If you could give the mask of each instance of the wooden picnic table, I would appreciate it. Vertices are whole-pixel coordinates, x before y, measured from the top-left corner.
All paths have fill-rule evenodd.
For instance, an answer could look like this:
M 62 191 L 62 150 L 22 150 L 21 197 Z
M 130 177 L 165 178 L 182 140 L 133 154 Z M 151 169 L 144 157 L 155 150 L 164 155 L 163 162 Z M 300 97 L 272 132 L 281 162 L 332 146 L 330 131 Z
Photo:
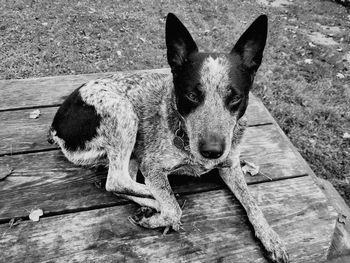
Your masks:
M 180 203 L 184 203 L 182 222 L 183 229 L 163 236 L 161 231 L 140 228 L 130 223 L 127 218 L 136 211 L 137 205 L 115 196 L 104 189 L 106 169 L 88 169 L 75 166 L 68 162 L 56 146 L 48 144 L 46 135 L 54 115 L 60 104 L 68 94 L 80 85 L 92 79 L 109 75 L 110 73 L 50 77 L 18 80 L 0 80 L 0 172 L 10 174 L 0 181 L 0 262 L 191 262 L 267 262 L 261 244 L 257 242 L 244 210 L 215 172 L 196 178 L 177 176 L 171 177 L 171 183 Z M 247 112 L 249 126 L 246 132 L 241 158 L 259 165 L 264 175 L 246 176 L 251 191 L 257 200 L 269 222 L 285 242 L 292 262 L 324 262 L 327 258 L 333 262 L 350 262 L 344 255 L 350 250 L 349 209 L 330 184 L 318 179 L 278 126 L 260 100 L 252 95 Z M 32 222 L 28 217 L 30 211 L 37 208 L 43 209 L 44 213 L 39 222 Z M 31 119 L 28 114 L 37 108 L 41 111 L 38 119 Z M 22 219 L 18 225 L 9 225 L 10 219 Z M 161 69 L 156 71 L 169 73 L 169 69 Z

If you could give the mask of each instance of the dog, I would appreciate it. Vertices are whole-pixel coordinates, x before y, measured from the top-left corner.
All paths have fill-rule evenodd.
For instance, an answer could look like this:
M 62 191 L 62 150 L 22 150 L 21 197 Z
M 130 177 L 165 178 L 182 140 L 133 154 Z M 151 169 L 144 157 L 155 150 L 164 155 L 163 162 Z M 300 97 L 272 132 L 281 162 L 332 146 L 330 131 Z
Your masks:
M 54 117 L 49 133 L 50 141 L 57 143 L 68 160 L 78 165 L 94 166 L 103 163 L 109 165 L 105 189 L 145 207 L 138 215 L 131 218 L 135 224 L 148 228 L 160 228 L 179 230 L 182 212 L 169 184 L 168 174 L 185 174 L 197 176 L 217 168 L 221 177 L 243 206 L 254 229 L 256 235 L 261 241 L 273 262 L 288 262 L 288 256 L 284 244 L 267 222 L 256 202 L 249 192 L 239 161 L 239 145 L 246 126 L 245 112 L 248 104 L 249 93 L 256 73 L 261 63 L 267 36 L 267 15 L 260 15 L 241 36 L 230 53 L 203 53 L 198 51 L 198 47 L 187 29 L 174 14 L 168 13 L 166 21 L 166 36 L 167 58 L 172 74 L 145 73 L 116 74 L 105 78 L 91 81 L 77 88 L 62 104 Z M 136 176 L 139 169 L 144 177 L 145 184 L 136 182 Z M 150 213 L 149 208 L 155 211 Z

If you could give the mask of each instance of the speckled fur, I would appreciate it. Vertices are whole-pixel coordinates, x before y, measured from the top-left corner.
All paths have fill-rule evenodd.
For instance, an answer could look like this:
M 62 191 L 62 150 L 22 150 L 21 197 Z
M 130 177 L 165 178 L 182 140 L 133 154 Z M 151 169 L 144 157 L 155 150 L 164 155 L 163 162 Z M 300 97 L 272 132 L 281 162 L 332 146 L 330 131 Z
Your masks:
M 169 14 L 167 20 L 167 30 L 174 30 L 177 34 L 168 34 L 168 61 L 173 73 L 173 78 L 167 74 L 145 73 L 115 74 L 103 79 L 94 80 L 81 87 L 78 92 L 84 103 L 93 107 L 101 120 L 95 137 L 85 142 L 85 146 L 74 151 L 68 150 L 63 139 L 58 137 L 56 131 L 51 129 L 51 137 L 61 148 L 67 159 L 78 165 L 95 165 L 105 162 L 108 166 L 106 189 L 120 196 L 156 210 L 154 215 L 130 218 L 133 222 L 147 228 L 171 227 L 175 230 L 179 230 L 182 211 L 174 196 L 168 180 L 169 174 L 184 174 L 199 176 L 215 168 L 219 169 L 220 175 L 246 210 L 248 217 L 254 228 L 257 237 L 261 240 L 273 262 L 288 262 L 288 256 L 282 242 L 267 222 L 256 202 L 249 193 L 239 162 L 239 147 L 247 122 L 244 113 L 248 100 L 249 89 L 259 64 L 259 59 L 252 61 L 256 57 L 253 51 L 262 52 L 267 37 L 254 39 L 254 34 L 245 33 L 237 43 L 232 55 L 209 54 L 198 56 L 196 61 L 188 63 L 191 53 L 198 53 L 197 47 L 187 31 L 174 15 Z M 199 82 L 205 99 L 185 116 L 181 116 L 177 107 L 178 99 L 176 89 L 175 79 L 184 63 L 198 64 L 200 60 L 198 72 L 189 72 L 189 76 L 199 73 Z M 207 159 L 201 154 L 199 144 L 200 140 L 214 133 L 223 139 L 225 147 L 221 157 Z M 182 122 L 190 143 L 183 149 L 176 147 L 173 142 L 175 134 Z M 240 108 L 233 110 L 226 105 L 232 89 L 239 93 L 242 99 Z M 266 17 L 261 16 L 254 23 L 266 23 L 266 25 L 252 25 L 250 30 L 259 30 L 266 31 L 267 24 Z M 145 184 L 136 183 L 136 175 L 139 169 L 145 178 Z M 254 45 L 247 48 L 243 47 L 245 43 Z M 240 59 L 239 52 L 246 56 Z
M 61 138 L 57 137 L 55 131 L 51 129 L 51 135 L 54 140 L 61 148 L 67 159 L 76 164 L 91 166 L 107 162 L 109 169 L 106 186 L 107 190 L 124 196 L 131 195 L 135 201 L 134 197 L 155 198 L 148 187 L 135 181 L 137 171 L 135 163 L 146 178 L 159 175 L 159 168 L 162 174 L 183 173 L 194 176 L 199 176 L 225 163 L 230 163 L 227 159 L 228 153 L 233 150 L 239 142 L 246 126 L 245 118 L 241 118 L 237 124 L 230 115 L 231 122 L 223 117 L 229 117 L 222 106 L 214 113 L 222 116 L 216 123 L 218 132 L 220 128 L 227 138 L 227 142 L 232 141 L 232 146 L 218 159 L 208 160 L 201 156 L 196 145 L 198 141 L 197 137 L 205 131 L 200 126 L 208 126 L 209 119 L 200 118 L 201 115 L 208 114 L 211 107 L 216 107 L 214 99 L 208 96 L 208 104 L 189 116 L 186 122 L 190 140 L 189 151 L 184 151 L 174 146 L 173 140 L 176 135 L 172 132 L 178 124 L 179 120 L 174 111 L 176 111 L 174 90 L 171 77 L 165 74 L 133 73 L 121 75 L 117 74 L 104 79 L 100 79 L 89 82 L 80 88 L 79 93 L 86 104 L 94 106 L 102 121 L 97 131 L 97 136 L 90 141 L 86 141 L 84 149 L 73 151 L 66 149 L 64 142 Z M 210 65 L 204 64 L 203 70 L 210 74 Z M 159 210 L 159 205 L 151 205 L 155 209 Z M 209 63 L 216 63 L 212 59 L 208 57 Z M 142 204 L 156 202 L 142 201 Z M 207 82 L 208 90 L 212 83 Z M 219 59 L 218 63 L 226 63 Z M 210 95 L 215 98 L 215 94 Z

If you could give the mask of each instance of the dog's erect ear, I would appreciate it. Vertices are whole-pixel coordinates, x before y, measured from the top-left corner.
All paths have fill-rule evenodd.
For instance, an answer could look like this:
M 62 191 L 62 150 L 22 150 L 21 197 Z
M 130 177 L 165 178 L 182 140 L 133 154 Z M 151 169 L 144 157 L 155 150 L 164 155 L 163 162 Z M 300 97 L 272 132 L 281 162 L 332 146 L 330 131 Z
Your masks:
M 167 55 L 167 59 L 170 66 L 172 70 L 183 65 L 183 64 L 187 59 L 190 54 L 199 51 L 196 44 L 188 31 L 185 27 L 175 15 L 171 13 L 167 14 L 166 27 L 166 37 Z
M 250 70 L 255 71 L 258 69 L 261 63 L 263 55 L 263 51 L 266 43 L 268 24 L 267 15 L 260 15 L 250 26 L 243 34 L 239 39 L 230 53 L 237 53 L 241 56 L 244 66 Z

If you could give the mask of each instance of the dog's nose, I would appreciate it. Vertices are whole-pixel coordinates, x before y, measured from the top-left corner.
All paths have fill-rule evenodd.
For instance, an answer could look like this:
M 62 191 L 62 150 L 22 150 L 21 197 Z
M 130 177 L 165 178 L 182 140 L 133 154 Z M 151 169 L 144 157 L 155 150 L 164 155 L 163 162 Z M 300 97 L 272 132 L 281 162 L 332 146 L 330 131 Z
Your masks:
M 224 151 L 224 140 L 221 139 L 217 136 L 213 135 L 208 138 L 209 139 L 203 140 L 201 140 L 199 144 L 199 150 L 202 156 L 209 159 L 216 159 L 222 156 L 222 155 Z

